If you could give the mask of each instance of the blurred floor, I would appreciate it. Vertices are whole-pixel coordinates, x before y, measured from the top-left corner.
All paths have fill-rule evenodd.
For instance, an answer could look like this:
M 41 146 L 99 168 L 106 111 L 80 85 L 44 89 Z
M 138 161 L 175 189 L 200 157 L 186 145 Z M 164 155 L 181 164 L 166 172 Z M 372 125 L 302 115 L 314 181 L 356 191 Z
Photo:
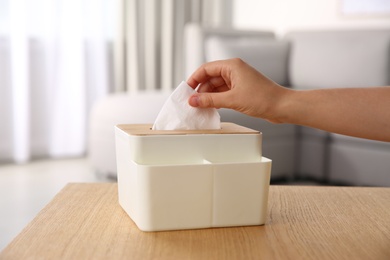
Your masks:
M 54 196 L 69 182 L 98 182 L 109 181 L 101 177 L 96 176 L 86 158 L 74 158 L 69 159 L 34 161 L 30 163 L 21 165 L 9 164 L 0 165 L 0 251 L 32 220 L 45 205 L 49 203 Z

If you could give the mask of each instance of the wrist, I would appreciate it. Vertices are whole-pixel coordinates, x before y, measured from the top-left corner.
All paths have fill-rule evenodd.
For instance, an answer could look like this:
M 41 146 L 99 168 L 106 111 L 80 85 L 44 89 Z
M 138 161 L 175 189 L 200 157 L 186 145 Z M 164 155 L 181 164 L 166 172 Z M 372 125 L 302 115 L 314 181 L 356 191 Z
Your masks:
M 295 113 L 294 110 L 297 109 L 297 102 L 299 91 L 284 87 L 280 87 L 277 91 L 276 98 L 272 99 L 272 103 L 267 120 L 274 123 L 292 123 L 295 121 L 294 116 Z

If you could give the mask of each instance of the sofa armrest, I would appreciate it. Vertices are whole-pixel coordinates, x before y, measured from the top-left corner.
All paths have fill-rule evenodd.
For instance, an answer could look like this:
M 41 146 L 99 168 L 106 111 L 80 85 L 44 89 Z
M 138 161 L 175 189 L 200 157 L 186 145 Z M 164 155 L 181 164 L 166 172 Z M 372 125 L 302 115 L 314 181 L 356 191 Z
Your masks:
M 132 95 L 124 93 L 110 95 L 95 103 L 92 109 L 90 118 L 88 140 L 88 157 L 92 166 L 96 171 L 116 176 L 115 138 L 114 133 L 114 126 L 118 124 L 141 124 L 154 122 L 161 108 L 168 97 L 170 93 L 158 92 L 142 92 Z

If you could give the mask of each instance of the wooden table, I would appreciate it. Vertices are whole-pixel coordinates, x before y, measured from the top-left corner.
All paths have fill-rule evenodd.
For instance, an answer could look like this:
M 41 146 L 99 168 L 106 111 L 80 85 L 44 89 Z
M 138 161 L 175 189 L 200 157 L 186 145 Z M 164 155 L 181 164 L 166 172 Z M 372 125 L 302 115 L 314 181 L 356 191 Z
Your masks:
M 327 187 L 291 186 L 270 186 L 268 220 L 264 226 L 240 227 L 161 232 L 141 232 L 117 203 L 117 185 L 112 183 L 99 184 L 68 184 L 9 245 L 0 254 L 0 259 L 260 259 L 390 259 L 390 188 Z

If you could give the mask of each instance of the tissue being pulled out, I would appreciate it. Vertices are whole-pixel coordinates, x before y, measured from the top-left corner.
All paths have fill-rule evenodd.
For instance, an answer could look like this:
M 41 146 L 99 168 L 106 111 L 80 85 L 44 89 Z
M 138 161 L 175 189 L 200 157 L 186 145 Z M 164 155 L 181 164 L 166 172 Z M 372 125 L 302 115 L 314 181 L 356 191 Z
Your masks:
M 195 91 L 187 83 L 183 81 L 179 85 L 169 97 L 163 106 L 156 119 L 152 129 L 155 130 L 185 130 L 208 129 L 220 129 L 220 116 L 216 108 L 197 108 L 191 107 L 188 103 L 189 98 Z

